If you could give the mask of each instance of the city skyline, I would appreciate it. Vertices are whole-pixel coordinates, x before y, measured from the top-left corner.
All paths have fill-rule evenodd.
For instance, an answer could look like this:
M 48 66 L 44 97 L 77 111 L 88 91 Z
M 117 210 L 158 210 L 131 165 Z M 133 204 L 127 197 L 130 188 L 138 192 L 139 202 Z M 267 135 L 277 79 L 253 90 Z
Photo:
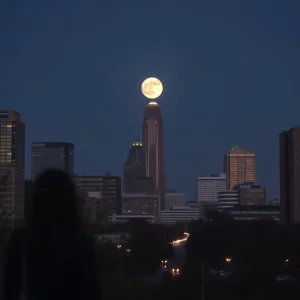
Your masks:
M 300 1 L 265 0 L 251 1 L 225 0 L 176 2 L 172 0 L 154 1 L 49 1 L 31 0 L 27 1 L 5 1 L 0 10 L 0 211 L 2 240 L 0 247 L 3 258 L 2 291 L 5 298 L 118 299 L 128 294 L 131 300 L 187 299 L 212 300 L 222 298 L 234 300 L 287 299 L 300 295 L 300 56 Z
M 94 2 L 87 5 L 81 1 L 73 0 L 71 9 L 60 2 L 54 10 L 51 2 L 32 1 L 30 10 L 9 2 L 0 12 L 4 25 L 1 29 L 0 86 L 1 108 L 18 110 L 26 123 L 26 175 L 30 175 L 30 144 L 35 141 L 72 141 L 76 147 L 76 171 L 81 174 L 103 174 L 107 171 L 117 175 L 122 175 L 122 166 L 130 144 L 140 133 L 141 116 L 147 103 L 140 90 L 140 85 L 145 78 L 152 76 L 160 79 L 164 85 L 164 91 L 159 100 L 164 120 L 165 150 L 164 164 L 168 185 L 186 194 L 188 200 L 194 199 L 194 181 L 197 176 L 204 176 L 222 171 L 222 155 L 235 144 L 256 153 L 257 167 L 257 182 L 267 189 L 269 195 L 279 194 L 278 133 L 299 124 L 300 99 L 299 78 L 300 62 L 299 58 L 298 31 L 300 20 L 297 15 L 300 4 L 294 1 L 280 4 L 263 0 L 256 3 L 243 2 L 236 6 L 236 1 L 194 2 L 183 8 L 168 0 L 162 2 L 158 10 L 155 5 L 147 7 L 142 3 L 134 9 L 117 0 L 104 6 L 101 2 Z
M 145 154 L 145 148 L 138 136 L 133 143 L 123 168 L 123 175 L 119 176 L 122 180 L 122 192 L 137 193 L 146 191 L 151 194 L 156 190 L 162 192 L 162 198 L 168 190 L 168 186 L 163 186 L 163 190 L 159 189 L 156 185 L 159 181 L 154 176 L 160 173 L 156 168 L 161 160 L 160 156 L 153 156 L 152 167 L 155 175 L 151 177 L 150 161 Z M 255 184 L 256 166 L 256 154 L 235 145 L 232 149 L 225 153 L 224 158 L 224 174 L 220 173 L 216 175 L 197 177 L 197 179 L 202 178 L 213 179 L 225 175 L 225 179 L 227 190 L 231 190 L 241 184 Z M 74 144 L 69 142 L 33 142 L 31 146 L 31 175 L 31 180 L 41 171 L 35 170 L 48 164 L 53 167 L 48 160 L 53 159 L 54 164 L 60 164 L 62 168 L 67 172 L 75 175 L 74 168 Z M 145 110 L 143 125 L 143 140 L 147 143 L 148 134 L 150 137 L 149 141 L 155 146 L 154 153 L 160 153 L 159 149 L 163 151 L 163 125 L 162 116 L 157 102 L 150 101 Z M 200 203 L 198 193 L 193 201 Z M 154 127 L 148 126 L 150 120 L 154 121 Z M 130 187 L 127 192 L 126 187 L 129 183 Z M 164 180 L 165 173 L 161 172 Z M 91 176 L 89 173 L 82 176 Z M 148 172 L 146 169 L 148 159 Z M 12 113 L 19 114 L 18 112 L 12 111 Z M 151 151 L 147 154 L 151 157 Z M 161 169 L 163 172 L 163 163 Z M 97 174 L 97 176 L 104 176 Z
M 150 102 L 146 107 L 143 124 L 143 138 L 146 148 L 138 138 L 133 143 L 124 167 L 123 187 L 124 191 L 122 196 L 122 178 L 108 173 L 103 176 L 92 176 L 88 174 L 76 175 L 74 178 L 76 186 L 80 185 L 81 192 L 78 193 L 83 197 L 85 215 L 91 220 L 101 219 L 105 215 L 111 220 L 116 217 L 121 218 L 122 211 L 127 214 L 153 215 L 156 220 L 160 220 L 160 211 L 166 211 L 166 191 L 180 202 L 185 198 L 184 194 L 169 190 L 164 185 L 165 174 L 163 170 L 163 125 L 161 113 L 157 103 Z M 239 190 L 239 203 L 243 208 L 239 211 L 239 205 L 234 207 L 234 214 L 244 214 L 247 206 L 258 206 L 263 210 L 266 203 L 266 189 L 255 183 L 255 154 L 236 146 L 224 155 L 224 173 L 197 178 L 196 183 L 198 209 L 197 213 L 202 220 L 209 211 L 224 207 L 233 201 L 232 194 L 224 195 L 225 191 Z M 21 115 L 15 111 L 0 110 L 0 123 L 1 127 L 0 142 L 0 170 L 4 180 L 8 180 L 7 190 L 5 200 L 7 206 L 12 207 L 12 221 L 22 218 L 24 207 L 25 178 L 24 171 L 25 124 L 21 119 Z M 295 155 L 297 151 L 300 127 L 294 127 L 288 131 L 282 132 L 279 137 L 280 152 L 281 194 L 284 200 L 281 205 L 282 223 L 291 223 L 286 220 L 299 218 L 297 207 L 298 196 L 294 189 L 294 181 L 298 174 L 294 169 L 298 161 Z M 74 176 L 74 143 L 47 142 L 33 142 L 31 151 L 32 161 L 32 181 L 39 173 L 48 168 L 60 168 Z M 86 189 L 95 178 L 99 181 L 96 185 L 92 185 L 92 191 Z M 180 208 L 182 213 L 187 210 L 191 209 L 190 205 Z M 295 205 L 295 212 L 289 210 L 290 205 Z M 143 205 L 138 204 L 141 199 Z M 103 200 L 101 205 L 99 198 Z M 171 207 L 172 211 L 177 207 Z M 291 215 L 295 214 L 296 218 Z
M 224 158 L 224 169 L 219 174 L 224 171 L 226 175 L 226 167 L 228 163 L 230 156 L 246 156 L 250 156 L 250 159 L 254 158 L 254 169 L 250 173 L 250 177 L 243 174 L 243 180 L 234 179 L 234 184 L 228 182 L 230 182 L 228 179 L 231 176 L 227 176 L 227 187 L 230 190 L 235 186 L 242 183 L 255 183 L 256 173 L 256 163 L 255 161 L 256 157 L 255 153 L 248 151 L 237 146 L 234 146 L 232 149 L 225 153 Z M 114 176 L 118 176 L 122 178 L 122 185 L 124 184 L 125 172 L 124 172 L 128 166 L 129 159 L 133 149 L 138 148 L 142 148 L 142 154 L 139 153 L 135 154 L 140 156 L 139 159 L 144 158 L 144 166 L 140 166 L 146 171 L 138 171 L 140 172 L 139 176 L 143 177 L 142 173 L 145 172 L 146 176 L 152 178 L 150 173 L 150 169 L 146 170 L 147 168 L 147 157 L 145 153 L 145 149 L 142 142 L 138 138 L 132 143 L 132 147 L 127 158 L 127 162 L 123 165 L 123 169 L 122 174 L 113 174 Z M 148 131 L 146 124 L 150 115 L 150 119 L 154 118 L 153 120 L 157 118 L 161 126 L 161 137 L 163 137 L 163 126 L 162 115 L 158 103 L 150 100 L 145 109 L 144 119 L 142 132 Z M 44 147 L 51 147 L 56 145 L 61 146 L 62 144 L 71 145 L 72 149 L 72 160 L 75 159 L 74 154 L 74 144 L 69 142 L 64 142 L 44 141 L 42 142 L 33 142 L 32 141 L 30 154 L 32 159 L 34 154 L 33 150 L 35 146 L 38 146 L 42 143 Z M 71 173 L 80 174 L 74 169 L 75 161 L 71 163 Z M 95 174 L 84 174 L 90 176 L 103 176 L 104 174 L 97 173 Z M 153 181 L 154 186 L 157 190 L 157 185 L 159 181 L 154 178 Z M 187 199 L 187 201 L 197 201 L 197 196 L 193 199 Z M 159 157 L 158 160 L 154 159 L 155 163 L 153 165 L 157 166 L 159 161 Z M 31 159 L 31 168 L 30 173 L 33 174 L 32 165 L 33 167 L 33 162 Z M 200 175 L 195 178 L 209 176 L 215 176 L 213 175 Z M 243 169 L 248 169 L 248 165 L 244 163 Z M 28 173 L 26 178 L 25 174 L 25 179 L 32 179 L 32 175 L 28 177 Z M 164 185 L 164 190 L 168 189 L 168 185 Z M 146 140 L 147 134 L 143 136 L 143 140 Z M 163 172 L 163 179 L 165 179 L 166 174 Z M 186 196 L 185 191 L 177 190 L 181 193 L 183 192 Z M 163 146 L 163 140 L 158 143 Z M 145 186 L 151 186 L 150 181 Z M 155 109 L 158 109 L 158 114 L 156 114 Z M 157 119 L 155 122 L 155 126 L 157 126 Z M 148 169 L 150 165 L 148 158 Z M 157 172 L 158 173 L 155 167 L 155 176 Z M 152 136 L 155 131 L 152 130 Z M 15 112 L 13 109 L 9 111 Z M 268 201 L 268 196 L 265 200 Z M 164 148 L 160 146 L 162 149 Z M 237 161 L 235 165 L 238 163 Z

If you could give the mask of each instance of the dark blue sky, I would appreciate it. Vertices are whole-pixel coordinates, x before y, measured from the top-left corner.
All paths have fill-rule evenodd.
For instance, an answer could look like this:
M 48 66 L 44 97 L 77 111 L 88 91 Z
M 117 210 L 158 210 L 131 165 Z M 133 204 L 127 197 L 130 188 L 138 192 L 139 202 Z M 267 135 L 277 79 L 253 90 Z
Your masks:
M 165 165 L 168 186 L 186 193 L 188 200 L 194 200 L 196 177 L 223 171 L 223 154 L 236 144 L 257 154 L 257 182 L 266 187 L 269 195 L 279 191 L 278 135 L 280 131 L 300 123 L 300 0 L 262 0 L 246 1 L 228 0 L 184 1 L 164 0 L 156 1 L 92 0 L 52 1 L 30 0 L 3 0 L 0 5 L 0 108 L 18 110 L 26 124 L 26 173 L 30 172 L 30 145 L 32 141 L 73 141 L 76 148 L 76 172 L 86 174 L 102 174 L 107 170 L 119 176 L 133 139 L 140 134 L 144 110 L 147 102 L 140 93 L 140 83 L 148 76 L 156 76 L 164 83 L 164 92 L 160 100 L 165 126 Z

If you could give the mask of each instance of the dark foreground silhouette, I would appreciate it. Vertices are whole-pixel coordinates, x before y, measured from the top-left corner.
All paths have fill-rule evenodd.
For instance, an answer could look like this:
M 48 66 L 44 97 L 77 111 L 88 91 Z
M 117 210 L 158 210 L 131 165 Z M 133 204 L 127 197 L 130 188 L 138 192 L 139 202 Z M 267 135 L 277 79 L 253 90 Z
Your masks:
M 62 299 L 66 300 L 87 299 L 100 299 L 98 269 L 93 240 L 81 232 L 79 206 L 72 180 L 63 172 L 59 170 L 48 170 L 39 177 L 35 184 L 33 196 L 32 210 L 25 226 L 15 231 L 10 238 L 5 254 L 4 271 L 4 300 L 15 300 L 20 299 L 33 300 Z

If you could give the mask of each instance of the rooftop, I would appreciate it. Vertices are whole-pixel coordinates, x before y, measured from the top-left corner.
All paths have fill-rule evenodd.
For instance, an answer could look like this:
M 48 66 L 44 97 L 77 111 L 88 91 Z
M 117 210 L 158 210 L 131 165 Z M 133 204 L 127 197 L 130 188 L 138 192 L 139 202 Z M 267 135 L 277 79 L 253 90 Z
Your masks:
M 138 136 L 132 146 L 135 147 L 142 147 L 142 143 L 139 138 Z
M 247 150 L 241 148 L 237 146 L 235 146 L 226 154 L 251 154 L 255 155 L 254 153 Z
M 229 208 L 227 208 L 223 211 L 242 212 L 265 212 L 274 211 L 279 212 L 280 210 L 281 209 L 277 207 L 272 205 L 236 205 L 236 206 Z
M 159 106 L 157 102 L 152 101 L 148 103 L 147 107 L 158 107 Z

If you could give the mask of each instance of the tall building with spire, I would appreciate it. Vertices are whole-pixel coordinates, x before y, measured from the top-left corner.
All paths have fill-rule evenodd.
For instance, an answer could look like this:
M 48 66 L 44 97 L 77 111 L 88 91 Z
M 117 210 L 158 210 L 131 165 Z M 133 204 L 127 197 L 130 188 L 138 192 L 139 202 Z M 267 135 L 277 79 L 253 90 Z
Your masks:
M 146 176 L 145 163 L 145 157 L 144 155 L 142 142 L 137 138 L 132 145 L 132 147 L 130 148 L 128 156 L 126 161 L 123 167 L 123 191 L 126 193 L 130 193 L 134 191 L 135 190 L 136 180 L 137 178 L 144 177 Z
M 163 155 L 163 122 L 160 108 L 157 102 L 149 102 L 145 110 L 143 125 L 143 146 L 145 158 L 145 162 L 146 176 L 153 178 L 155 187 L 159 192 L 163 196 L 165 192 L 165 179 Z M 163 199 L 161 199 L 161 203 L 163 203 Z
M 237 146 L 235 146 L 228 152 L 224 156 L 224 173 L 226 173 L 226 185 L 228 190 L 232 189 L 236 186 L 243 183 L 255 183 L 256 177 L 256 157 L 255 153 L 245 150 Z

